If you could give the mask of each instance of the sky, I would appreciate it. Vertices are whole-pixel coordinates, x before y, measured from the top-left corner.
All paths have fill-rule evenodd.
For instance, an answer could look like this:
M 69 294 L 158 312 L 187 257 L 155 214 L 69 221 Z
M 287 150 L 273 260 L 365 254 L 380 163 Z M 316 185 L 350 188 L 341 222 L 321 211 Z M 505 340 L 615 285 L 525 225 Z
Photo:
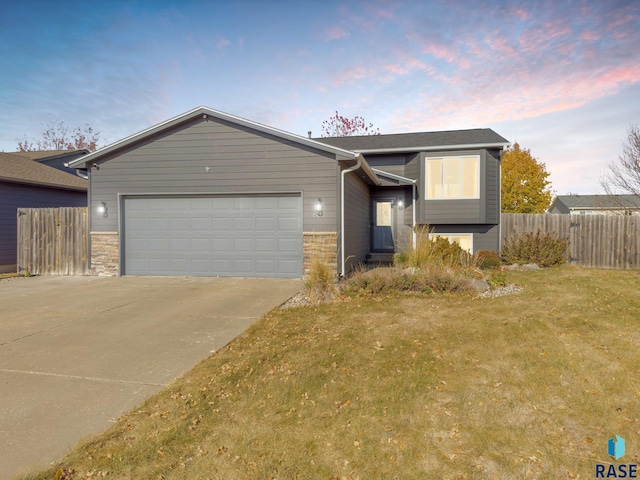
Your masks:
M 102 143 L 111 143 L 201 105 L 305 136 L 309 130 L 320 137 L 323 122 L 337 112 L 347 117 L 360 116 L 386 134 L 490 127 L 513 143 L 517 142 L 547 166 L 554 193 L 604 193 L 599 180 L 610 162 L 618 160 L 629 126 L 640 123 L 640 0 L 529 1 L 289 0 L 130 1 L 110 0 L 24 0 L 0 5 L 0 151 L 16 151 L 19 139 L 37 139 L 50 122 L 62 121 L 69 127 L 89 125 L 99 132 Z

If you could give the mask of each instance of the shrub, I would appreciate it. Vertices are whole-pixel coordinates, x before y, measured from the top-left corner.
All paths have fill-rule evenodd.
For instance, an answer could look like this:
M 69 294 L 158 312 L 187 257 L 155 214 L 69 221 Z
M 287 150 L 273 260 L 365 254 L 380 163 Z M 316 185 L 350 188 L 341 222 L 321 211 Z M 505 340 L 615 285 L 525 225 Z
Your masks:
M 311 301 L 317 303 L 322 303 L 330 300 L 334 298 L 336 290 L 331 269 L 328 263 L 320 255 L 315 255 L 311 261 L 309 273 L 305 279 L 304 284 L 308 291 L 308 296 Z
M 496 268 L 501 266 L 502 262 L 498 254 L 495 252 L 487 250 L 482 250 L 475 253 L 474 263 L 481 269 L 487 269 Z
M 505 272 L 494 272 L 489 276 L 488 280 L 489 286 L 493 289 L 500 287 L 503 287 L 507 285 L 507 280 Z
M 503 245 L 501 258 L 507 263 L 535 263 L 541 267 L 547 267 L 566 263 L 569 242 L 568 239 L 562 239 L 553 234 L 544 234 L 539 231 L 536 233 L 528 233 L 516 235 L 510 239 Z
M 430 267 L 412 272 L 395 269 L 387 269 L 379 271 L 360 272 L 353 275 L 343 283 L 342 291 L 345 295 L 352 296 L 407 293 L 427 294 L 432 292 L 439 293 L 460 293 L 472 290 L 469 280 L 456 271 L 439 267 Z

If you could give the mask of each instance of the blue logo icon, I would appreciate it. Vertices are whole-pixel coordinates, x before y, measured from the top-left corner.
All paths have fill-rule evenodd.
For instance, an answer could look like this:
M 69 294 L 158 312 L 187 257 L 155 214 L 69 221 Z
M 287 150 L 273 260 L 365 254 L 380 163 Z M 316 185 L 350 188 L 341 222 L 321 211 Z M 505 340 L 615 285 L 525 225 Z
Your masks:
M 617 460 L 625 455 L 625 440 L 621 436 L 615 435 L 616 436 L 608 440 L 608 454 Z

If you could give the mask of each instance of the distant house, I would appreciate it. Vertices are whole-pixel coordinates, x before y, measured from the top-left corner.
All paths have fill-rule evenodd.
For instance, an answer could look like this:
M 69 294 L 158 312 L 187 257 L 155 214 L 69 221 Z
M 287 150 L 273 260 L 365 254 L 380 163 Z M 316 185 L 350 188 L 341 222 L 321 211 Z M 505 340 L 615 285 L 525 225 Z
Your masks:
M 76 175 L 73 170 L 63 171 L 54 165 L 61 160 L 67 162 L 78 158 L 88 152 L 83 150 L 72 152 L 42 152 L 0 153 L 0 273 L 15 271 L 16 267 L 17 235 L 17 209 L 22 208 L 87 206 L 87 180 Z M 47 162 L 55 164 L 49 167 Z
M 316 254 L 322 254 L 342 276 L 374 254 L 390 257 L 413 241 L 413 226 L 429 225 L 435 235 L 446 237 L 470 251 L 499 250 L 500 228 L 499 196 L 501 151 L 510 143 L 491 129 L 481 129 L 338 138 L 310 139 L 206 107 L 199 107 L 109 145 L 68 164 L 88 174 L 90 185 L 90 218 L 91 270 L 94 275 L 129 275 L 283 277 L 301 278 Z
M 576 214 L 589 215 L 618 214 L 635 215 L 640 214 L 640 198 L 635 195 L 558 195 L 553 201 L 547 213 L 558 214 Z

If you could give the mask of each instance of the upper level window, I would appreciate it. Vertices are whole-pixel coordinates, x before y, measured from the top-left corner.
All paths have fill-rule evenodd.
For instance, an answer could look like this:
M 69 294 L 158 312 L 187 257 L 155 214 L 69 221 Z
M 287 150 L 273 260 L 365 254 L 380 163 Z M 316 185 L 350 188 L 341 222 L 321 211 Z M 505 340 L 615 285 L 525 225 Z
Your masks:
M 470 156 L 458 156 L 436 157 L 426 159 L 426 198 L 431 199 L 448 199 L 479 198 L 479 167 L 480 163 L 478 154 Z

